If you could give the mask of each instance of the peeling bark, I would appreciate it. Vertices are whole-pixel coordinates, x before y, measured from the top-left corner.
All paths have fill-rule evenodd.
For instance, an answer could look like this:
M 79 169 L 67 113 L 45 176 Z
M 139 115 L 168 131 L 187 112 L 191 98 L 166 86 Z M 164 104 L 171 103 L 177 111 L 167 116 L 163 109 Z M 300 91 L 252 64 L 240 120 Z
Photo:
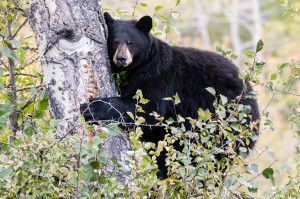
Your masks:
M 53 0 L 35 0 L 30 2 L 29 8 L 26 11 L 29 21 L 34 32 L 39 49 L 40 58 L 44 73 L 44 80 L 49 98 L 51 113 L 51 117 L 63 120 L 59 125 L 59 131 L 61 136 L 63 136 L 78 123 L 79 109 L 80 104 L 86 102 L 92 97 L 109 97 L 116 96 L 117 92 L 114 83 L 110 81 L 110 71 L 106 45 L 107 30 L 104 19 L 100 2 L 97 0 L 63 0 L 59 1 Z M 113 157 L 118 161 L 126 161 L 126 152 L 130 147 L 127 136 L 124 132 L 117 136 L 107 138 L 106 148 L 109 157 Z M 126 174 L 119 174 L 119 179 L 125 182 Z M 75 128 L 75 132 L 83 132 L 82 128 Z

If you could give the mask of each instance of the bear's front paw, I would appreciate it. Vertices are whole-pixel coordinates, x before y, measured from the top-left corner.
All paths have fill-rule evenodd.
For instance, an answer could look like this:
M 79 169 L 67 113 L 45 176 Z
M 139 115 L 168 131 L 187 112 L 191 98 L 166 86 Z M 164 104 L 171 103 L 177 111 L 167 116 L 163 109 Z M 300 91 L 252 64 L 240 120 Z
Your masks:
M 94 101 L 89 103 L 84 103 L 80 105 L 80 111 L 81 113 L 84 117 L 86 121 L 95 121 L 103 119 L 100 116 L 101 111 L 103 111 L 101 107 L 102 107 L 102 103 L 98 101 Z

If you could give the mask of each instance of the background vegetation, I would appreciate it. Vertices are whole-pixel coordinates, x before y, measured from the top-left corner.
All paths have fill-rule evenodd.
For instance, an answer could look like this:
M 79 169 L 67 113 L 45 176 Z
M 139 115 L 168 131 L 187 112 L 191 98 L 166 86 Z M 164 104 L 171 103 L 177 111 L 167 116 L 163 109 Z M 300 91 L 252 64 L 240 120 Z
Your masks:
M 126 197 L 141 198 L 148 194 L 160 198 L 170 198 L 225 197 L 237 192 L 273 198 L 293 198 L 300 197 L 300 166 L 299 125 L 300 121 L 299 92 L 299 66 L 300 46 L 299 33 L 299 1 L 279 1 L 269 0 L 259 1 L 258 9 L 255 1 L 247 2 L 235 0 L 222 2 L 214 0 L 207 2 L 186 0 L 181 2 L 177 0 L 157 1 L 135 1 L 103 0 L 103 7 L 115 16 L 123 19 L 138 18 L 145 14 L 153 16 L 154 20 L 153 34 L 173 45 L 190 46 L 215 51 L 226 56 L 238 65 L 242 72 L 240 77 L 252 80 L 254 86 L 262 115 L 261 130 L 255 150 L 249 152 L 251 156 L 245 159 L 234 152 L 230 146 L 220 147 L 214 138 L 212 130 L 206 133 L 199 144 L 182 143 L 187 148 L 181 153 L 175 152 L 169 144 L 183 135 L 190 141 L 195 134 L 190 133 L 202 130 L 197 123 L 205 123 L 220 128 L 227 125 L 222 119 L 222 112 L 213 117 L 204 110 L 199 110 L 199 119 L 189 119 L 196 127 L 191 131 L 183 130 L 180 124 L 189 118 L 178 117 L 176 121 L 169 121 L 159 124 L 171 129 L 174 133 L 156 146 L 150 143 L 143 143 L 138 140 L 142 132 L 139 127 L 143 121 L 137 117 L 136 128 L 129 131 L 132 149 L 129 153 L 132 158 L 129 162 L 133 177 L 128 186 L 120 183 L 114 173 L 106 170 L 107 158 L 102 148 L 103 138 L 108 134 L 115 135 L 119 129 L 115 124 L 100 127 L 99 133 L 93 138 L 93 142 L 85 142 L 85 135 L 76 135 L 61 138 L 56 135 L 57 120 L 50 118 L 47 96 L 35 41 L 23 10 L 27 7 L 25 1 L 18 2 L 3 0 L 0 4 L 0 143 L 1 150 L 0 161 L 0 198 L 61 197 L 68 198 L 79 194 L 83 198 L 97 198 L 101 196 L 105 198 Z M 168 161 L 172 175 L 165 181 L 157 179 L 155 160 L 164 147 L 170 154 Z M 227 151 L 230 157 L 221 162 L 215 162 L 212 154 L 216 151 Z M 220 180 L 222 173 L 214 168 L 217 163 L 219 167 L 229 166 L 225 181 Z M 191 166 L 190 153 L 197 154 L 198 168 Z M 216 106 L 221 109 L 230 106 L 224 97 Z M 137 103 L 145 102 L 140 91 L 137 95 Z M 236 116 L 246 111 L 242 108 L 232 111 Z M 230 129 L 225 129 L 230 140 L 242 139 L 230 136 Z M 175 96 L 170 96 L 175 105 L 181 101 Z M 212 144 L 204 148 L 201 143 L 208 141 Z M 243 127 L 229 125 L 231 129 Z M 119 164 L 115 168 L 124 169 Z M 178 161 L 184 162 L 179 166 Z M 179 126 L 174 128 L 175 122 Z

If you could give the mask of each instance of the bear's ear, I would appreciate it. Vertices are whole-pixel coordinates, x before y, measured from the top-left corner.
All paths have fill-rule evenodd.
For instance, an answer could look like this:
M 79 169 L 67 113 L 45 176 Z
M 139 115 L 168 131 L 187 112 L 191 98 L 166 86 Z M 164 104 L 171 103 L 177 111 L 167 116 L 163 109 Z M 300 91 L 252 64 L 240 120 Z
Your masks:
M 136 24 L 137 28 L 138 28 L 143 31 L 147 33 L 150 32 L 151 28 L 152 30 L 152 18 L 149 16 L 145 16 L 141 18 Z
M 105 12 L 104 15 L 105 21 L 107 25 L 107 26 L 111 26 L 113 24 L 114 20 L 108 12 Z

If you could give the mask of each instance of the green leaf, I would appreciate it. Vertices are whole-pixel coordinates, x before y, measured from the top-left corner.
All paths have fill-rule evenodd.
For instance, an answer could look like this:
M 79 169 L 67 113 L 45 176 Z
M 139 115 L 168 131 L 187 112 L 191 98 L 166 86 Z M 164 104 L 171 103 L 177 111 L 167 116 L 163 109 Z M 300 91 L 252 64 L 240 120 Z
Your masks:
M 142 98 L 140 99 L 140 103 L 145 104 L 146 104 L 150 101 L 148 99 Z
M 43 91 L 40 96 L 40 98 L 41 100 L 48 99 L 48 96 L 46 90 L 43 90 Z
M 142 92 L 139 88 L 136 92 L 136 96 L 142 98 L 143 96 Z
M 12 19 L 14 16 L 14 14 L 12 13 L 8 13 L 7 15 L 7 19 Z
M 230 57 L 235 60 L 239 57 L 238 56 L 234 54 L 233 53 Z
M 35 88 L 31 88 L 26 90 L 34 94 L 37 94 L 37 89 Z
M 266 148 L 266 149 L 269 154 L 272 158 L 274 161 L 275 159 L 275 157 L 273 152 L 275 151 L 271 148 L 267 147 Z
M 265 122 L 264 125 L 265 126 L 269 127 L 273 132 L 275 130 L 274 126 L 271 120 L 267 119 L 266 120 Z
M 180 30 L 176 27 L 172 26 L 172 28 L 176 33 L 179 37 L 181 34 Z
M 234 122 L 230 124 L 230 126 L 233 130 L 238 131 L 239 131 L 239 126 L 237 122 Z
M 128 10 L 120 9 L 116 11 L 120 14 L 124 13 L 128 13 Z
M 17 56 L 16 52 L 15 52 L 11 50 L 7 47 L 5 46 L 1 46 L 0 49 L 1 54 L 4 56 L 9 57 L 17 61 L 19 60 L 18 56 Z
M 179 4 L 181 0 L 177 0 L 176 5 L 176 6 L 179 5 Z
M 6 7 L 8 3 L 6 2 L 8 1 L 3 1 L 2 4 L 3 7 Z
M 241 152 L 245 152 L 246 153 L 247 152 L 247 148 L 243 147 L 239 147 L 239 149 Z
M 163 100 L 170 101 L 174 101 L 173 98 L 169 97 L 165 97 L 167 98 L 163 98 Z
M 275 186 L 275 181 L 273 175 L 270 175 L 269 178 L 273 186 Z
M 222 48 L 223 47 L 217 46 L 216 49 L 217 52 L 222 52 L 223 51 Z
M 10 167 L 9 167 L 5 169 L 0 172 L 0 178 L 3 178 L 8 176 L 12 174 L 14 170 Z
M 179 104 L 180 102 L 181 104 L 181 101 L 178 95 L 178 93 L 176 93 L 174 97 L 175 101 L 175 105 Z
M 270 176 L 273 176 L 274 172 L 275 171 L 271 168 L 268 168 L 264 169 L 263 173 L 262 171 L 263 176 L 267 179 L 270 179 Z
M 268 82 L 267 87 L 269 91 L 273 92 L 273 82 L 269 81 L 271 82 Z
M 247 57 L 252 58 L 254 58 L 254 52 L 253 51 L 249 51 L 245 53 Z
M 119 127 L 119 123 L 111 123 L 107 125 L 106 128 L 108 129 L 109 133 L 107 134 L 112 135 L 114 136 L 117 135 L 121 132 L 121 128 Z
M 152 22 L 153 20 L 153 28 L 155 28 L 159 26 L 159 20 L 157 18 L 153 17 Z
M 19 48 L 21 47 L 19 41 L 15 40 L 10 40 L 10 43 L 16 47 Z
M 287 0 L 280 0 L 280 4 L 285 5 L 286 5 Z
M 21 49 L 18 49 L 18 54 L 20 58 L 24 58 L 25 54 L 26 56 L 26 52 L 23 48 L 19 48 Z
M 166 16 L 160 15 L 159 15 L 161 18 L 167 21 L 169 21 L 168 18 L 164 17 Z
M 257 193 L 258 188 L 252 188 L 248 187 L 249 192 L 253 193 Z
M 180 15 L 180 12 L 176 11 L 173 11 L 171 14 L 171 15 L 174 19 L 178 19 Z
M 85 119 L 81 114 L 79 117 L 79 120 L 78 120 L 80 124 L 84 125 L 85 123 Z
M 247 187 L 253 188 L 252 187 L 252 186 L 248 181 L 248 179 L 244 178 L 238 178 L 238 182 L 239 182 Z
M 4 70 L 1 66 L 0 69 L 0 77 L 4 74 Z
M 3 56 L 10 57 L 11 51 L 8 47 L 4 46 L 1 46 L 0 49 L 0 54 L 1 52 Z
M 251 166 L 252 170 L 257 173 L 258 171 L 258 166 L 257 165 L 252 163 Z
M 149 6 L 145 3 L 140 3 L 140 5 L 144 7 L 148 7 Z
M 91 164 L 92 168 L 97 169 L 98 169 L 100 165 L 99 162 L 100 161 L 93 161 L 89 164 Z
M 19 58 L 15 51 L 11 51 L 11 53 L 10 57 L 14 59 L 15 61 L 19 61 Z
M 280 68 L 280 70 L 289 65 L 291 64 L 287 63 L 284 63 L 280 66 L 279 70 Z
M 221 99 L 223 105 L 225 105 L 228 101 L 227 97 L 226 97 L 222 95 L 220 95 Z
M 134 116 L 133 113 L 129 112 L 125 112 L 130 116 L 130 118 L 134 120 Z
M 205 89 L 214 96 L 216 95 L 216 92 L 214 88 L 212 87 L 209 87 L 205 88 Z
M 275 80 L 277 77 L 277 73 L 273 73 L 271 76 L 271 80 Z
M 44 115 L 45 113 L 46 108 L 47 110 L 49 103 L 48 105 L 48 100 L 49 99 L 45 98 L 42 100 L 38 99 L 37 110 L 37 115 L 40 116 Z
M 155 11 L 158 11 L 162 9 L 164 7 L 159 5 L 158 5 L 156 6 L 155 7 Z
M 281 163 L 281 167 L 283 170 L 290 171 L 291 171 L 291 169 L 289 165 L 283 162 Z
M 264 45 L 263 41 L 260 39 L 257 44 L 256 49 L 256 53 L 257 53 L 262 50 L 262 49 Z
M 50 127 L 53 129 L 57 127 L 59 120 L 55 119 L 51 119 L 49 122 Z M 81 116 L 78 118 L 82 118 L 85 119 L 83 118 L 85 117 Z M 84 124 L 84 121 L 83 122 Z

